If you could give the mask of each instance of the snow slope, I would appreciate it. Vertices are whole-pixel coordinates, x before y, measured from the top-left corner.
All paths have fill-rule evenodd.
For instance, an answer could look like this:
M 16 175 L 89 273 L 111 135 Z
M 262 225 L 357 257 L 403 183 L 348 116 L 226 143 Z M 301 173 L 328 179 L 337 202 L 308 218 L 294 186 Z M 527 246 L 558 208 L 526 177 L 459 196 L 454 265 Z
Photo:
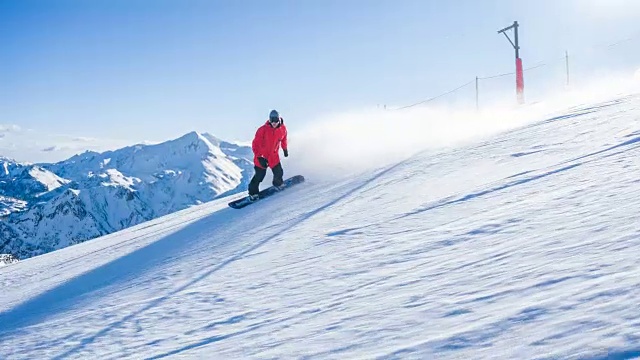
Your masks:
M 322 183 L 312 180 L 240 211 L 227 208 L 228 198 L 216 200 L 97 239 L 0 268 L 0 359 L 122 359 L 204 358 L 209 359 L 263 358 L 502 359 L 628 359 L 640 356 L 640 178 L 640 96 L 628 96 L 607 102 L 568 110 L 565 114 L 510 131 L 485 141 L 455 149 L 425 152 L 400 163 L 346 180 Z

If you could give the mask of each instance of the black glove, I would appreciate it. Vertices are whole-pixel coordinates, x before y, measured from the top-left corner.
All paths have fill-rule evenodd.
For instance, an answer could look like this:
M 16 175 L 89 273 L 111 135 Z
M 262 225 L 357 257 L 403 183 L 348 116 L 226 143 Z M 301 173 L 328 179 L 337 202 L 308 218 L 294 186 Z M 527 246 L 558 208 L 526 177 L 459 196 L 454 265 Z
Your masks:
M 268 166 L 268 162 L 266 158 L 262 157 L 258 157 L 258 161 L 259 163 L 263 168 L 267 168 Z
M 286 157 L 288 157 L 288 150 L 287 149 L 283 149 L 284 155 Z

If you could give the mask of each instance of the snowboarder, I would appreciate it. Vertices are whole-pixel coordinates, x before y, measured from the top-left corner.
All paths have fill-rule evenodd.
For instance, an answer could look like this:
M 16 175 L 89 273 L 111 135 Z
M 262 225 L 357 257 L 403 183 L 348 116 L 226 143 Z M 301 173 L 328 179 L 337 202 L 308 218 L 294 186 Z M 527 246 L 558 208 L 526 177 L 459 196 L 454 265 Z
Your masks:
M 252 147 L 254 155 L 254 165 L 255 173 L 249 185 L 249 200 L 252 201 L 258 200 L 259 186 L 266 176 L 267 168 L 271 168 L 273 173 L 273 185 L 278 188 L 283 187 L 283 169 L 280 161 L 279 152 L 281 146 L 285 157 L 288 157 L 287 131 L 282 118 L 276 110 L 272 110 L 269 115 L 269 120 L 257 130 L 255 137 L 252 143 Z

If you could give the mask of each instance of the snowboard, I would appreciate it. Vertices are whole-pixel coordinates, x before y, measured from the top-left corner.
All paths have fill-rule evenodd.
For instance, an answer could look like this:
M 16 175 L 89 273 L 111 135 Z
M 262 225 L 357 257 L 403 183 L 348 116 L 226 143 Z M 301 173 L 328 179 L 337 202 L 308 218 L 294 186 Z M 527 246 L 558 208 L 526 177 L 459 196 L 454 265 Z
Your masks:
M 304 177 L 301 175 L 297 175 L 290 178 L 286 179 L 283 184 L 285 186 L 281 189 L 272 186 L 263 190 L 258 193 L 259 197 L 258 200 L 250 201 L 248 196 L 244 197 L 228 203 L 228 206 L 235 209 L 240 209 L 280 192 L 284 191 L 290 187 L 305 181 Z

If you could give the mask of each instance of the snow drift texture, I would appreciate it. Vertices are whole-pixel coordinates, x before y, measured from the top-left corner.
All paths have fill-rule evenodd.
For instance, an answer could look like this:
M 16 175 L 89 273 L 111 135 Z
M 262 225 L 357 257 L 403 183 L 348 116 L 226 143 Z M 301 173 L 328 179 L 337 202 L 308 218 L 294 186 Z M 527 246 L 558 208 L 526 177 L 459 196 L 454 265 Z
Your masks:
M 170 358 L 243 359 L 301 358 L 318 359 L 628 359 L 640 356 L 640 256 L 640 97 L 634 95 L 572 108 L 495 136 L 454 148 L 427 151 L 339 181 L 321 181 L 309 176 L 307 182 L 240 211 L 226 207 L 229 198 L 216 200 L 97 239 L 0 268 L 0 358 L 69 359 L 103 358 L 159 359 Z

